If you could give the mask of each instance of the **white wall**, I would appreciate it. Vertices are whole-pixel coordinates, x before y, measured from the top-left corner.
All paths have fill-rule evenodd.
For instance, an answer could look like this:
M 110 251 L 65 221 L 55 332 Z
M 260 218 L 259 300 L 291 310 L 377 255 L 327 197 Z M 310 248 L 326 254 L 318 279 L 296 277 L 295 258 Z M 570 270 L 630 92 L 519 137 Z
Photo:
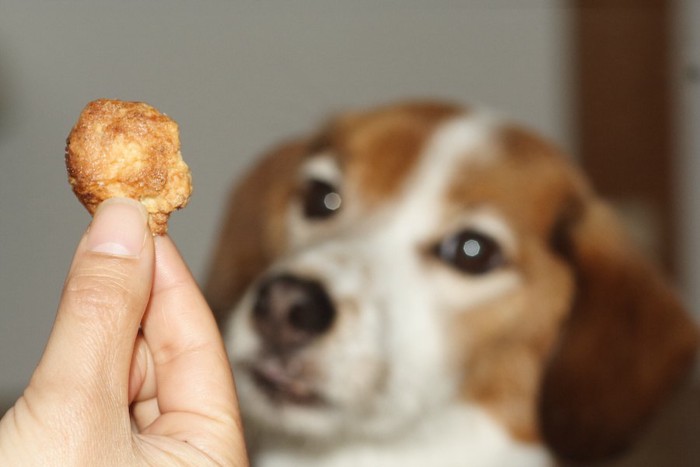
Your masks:
M 677 39 L 678 57 L 677 65 L 678 93 L 678 121 L 680 133 L 680 145 L 682 157 L 678 175 L 679 187 L 679 194 L 681 198 L 681 219 L 682 245 L 678 262 L 681 267 L 681 275 L 686 298 L 696 315 L 700 319 L 700 2 L 696 0 L 680 0 L 677 21 L 679 28 Z
M 197 276 L 202 275 L 222 204 L 231 180 L 263 149 L 287 135 L 313 127 L 318 120 L 338 109 L 367 105 L 408 96 L 434 96 L 491 105 L 539 129 L 570 148 L 567 94 L 568 54 L 564 10 L 547 0 L 396 1 L 214 2 L 72 0 L 54 1 L 3 0 L 0 11 L 0 393 L 15 395 L 25 385 L 47 338 L 72 251 L 90 218 L 68 189 L 63 159 L 64 139 L 84 104 L 98 96 L 146 101 L 174 117 L 181 125 L 184 156 L 193 170 L 195 193 L 189 208 L 172 216 L 171 233 Z

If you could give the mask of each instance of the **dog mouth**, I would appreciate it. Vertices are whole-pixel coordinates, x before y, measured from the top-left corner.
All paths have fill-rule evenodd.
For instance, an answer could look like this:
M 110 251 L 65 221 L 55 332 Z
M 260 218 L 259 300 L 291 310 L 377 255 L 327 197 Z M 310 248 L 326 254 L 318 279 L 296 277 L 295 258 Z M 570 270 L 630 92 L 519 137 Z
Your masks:
M 272 402 L 276 404 L 290 404 L 307 407 L 321 407 L 327 405 L 327 400 L 305 379 L 280 363 L 273 361 L 264 361 L 249 367 L 249 372 L 253 381 L 258 389 Z

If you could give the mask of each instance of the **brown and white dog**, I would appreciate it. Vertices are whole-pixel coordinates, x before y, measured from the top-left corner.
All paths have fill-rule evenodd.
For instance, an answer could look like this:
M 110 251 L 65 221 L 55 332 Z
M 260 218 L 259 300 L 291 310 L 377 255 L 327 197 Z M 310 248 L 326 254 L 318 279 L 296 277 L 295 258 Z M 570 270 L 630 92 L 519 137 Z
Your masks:
M 285 144 L 270 153 L 234 191 L 205 290 L 226 338 L 256 465 L 263 466 L 519 466 L 546 466 L 561 458 L 587 461 L 607 456 L 627 445 L 648 417 L 691 366 L 698 341 L 697 328 L 655 270 L 636 253 L 613 214 L 559 150 L 528 131 L 484 113 L 442 103 L 414 102 L 341 116 L 313 136 Z

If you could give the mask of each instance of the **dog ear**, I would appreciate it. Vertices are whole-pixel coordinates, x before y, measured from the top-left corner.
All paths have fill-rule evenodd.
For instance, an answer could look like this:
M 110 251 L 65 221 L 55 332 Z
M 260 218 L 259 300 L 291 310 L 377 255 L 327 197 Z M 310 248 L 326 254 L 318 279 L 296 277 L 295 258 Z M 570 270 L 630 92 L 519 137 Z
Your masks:
M 634 251 L 611 211 L 599 201 L 586 201 L 569 210 L 558 227 L 554 238 L 556 247 L 573 266 L 576 275 L 577 287 L 570 314 L 563 326 L 559 341 L 544 371 L 539 402 L 540 429 L 546 443 L 561 459 L 578 462 L 588 462 L 612 456 L 622 450 L 630 443 L 654 410 L 690 370 L 698 345 L 698 328 L 656 271 Z
M 250 283 L 285 246 L 284 218 L 286 210 L 286 202 L 296 188 L 297 169 L 307 151 L 308 144 L 304 139 L 283 144 L 269 152 L 234 188 L 230 196 L 226 213 L 223 218 L 218 241 L 212 253 L 204 294 L 220 326 L 224 324 L 232 308 Z

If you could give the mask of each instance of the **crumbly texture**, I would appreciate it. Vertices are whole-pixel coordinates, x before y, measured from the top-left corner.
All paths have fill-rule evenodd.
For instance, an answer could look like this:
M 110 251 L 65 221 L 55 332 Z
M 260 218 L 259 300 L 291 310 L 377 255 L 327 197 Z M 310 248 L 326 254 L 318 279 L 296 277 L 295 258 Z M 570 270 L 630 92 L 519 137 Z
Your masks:
M 167 223 L 170 213 L 185 206 L 192 191 L 190 170 L 181 157 L 179 136 L 177 123 L 147 103 L 100 99 L 87 104 L 68 136 L 65 157 L 70 183 L 74 192 L 83 205 L 93 214 L 101 202 L 111 197 L 127 197 L 140 201 L 149 213 L 149 226 L 154 236 L 167 233 Z

